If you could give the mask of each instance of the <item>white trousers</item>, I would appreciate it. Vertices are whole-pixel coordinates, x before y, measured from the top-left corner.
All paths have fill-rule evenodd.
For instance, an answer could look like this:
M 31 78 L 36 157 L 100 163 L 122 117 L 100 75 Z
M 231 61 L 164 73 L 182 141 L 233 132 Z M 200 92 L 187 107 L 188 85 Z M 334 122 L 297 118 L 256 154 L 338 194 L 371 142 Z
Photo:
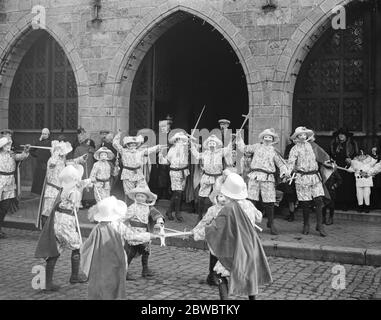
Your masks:
M 359 205 L 363 205 L 365 201 L 365 205 L 369 206 L 370 205 L 370 201 L 371 187 L 356 187 L 357 193 L 358 206 Z

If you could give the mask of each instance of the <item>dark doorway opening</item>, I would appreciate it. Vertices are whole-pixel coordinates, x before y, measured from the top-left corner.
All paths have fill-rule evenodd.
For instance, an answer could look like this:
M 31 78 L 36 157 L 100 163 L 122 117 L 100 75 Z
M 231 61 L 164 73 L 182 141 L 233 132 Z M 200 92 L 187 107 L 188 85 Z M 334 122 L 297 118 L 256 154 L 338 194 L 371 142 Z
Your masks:
M 206 104 L 206 109 L 198 128 L 205 128 L 211 130 L 218 127 L 218 118 L 228 118 L 231 122 L 231 128 L 239 128 L 243 120 L 242 115 L 248 112 L 248 96 L 246 78 L 238 58 L 233 49 L 225 38 L 209 24 L 201 19 L 190 16 L 170 29 L 159 38 L 148 52 L 140 65 L 134 80 L 131 94 L 130 107 L 130 133 L 136 133 L 138 129 L 147 128 L 158 129 L 158 121 L 164 119 L 168 113 L 175 119 L 172 128 L 181 128 L 189 132 L 193 127 L 202 108 Z

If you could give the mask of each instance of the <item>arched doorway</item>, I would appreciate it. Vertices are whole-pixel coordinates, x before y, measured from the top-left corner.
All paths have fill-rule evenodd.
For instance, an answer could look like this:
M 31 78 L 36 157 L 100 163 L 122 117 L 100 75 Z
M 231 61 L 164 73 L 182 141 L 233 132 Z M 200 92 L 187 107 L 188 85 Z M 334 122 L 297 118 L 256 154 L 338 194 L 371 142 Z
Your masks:
M 232 48 L 223 36 L 209 24 L 203 20 L 188 14 L 184 14 L 184 18 L 166 31 L 152 46 L 145 56 L 138 69 L 132 85 L 130 100 L 129 126 L 131 134 L 142 128 L 152 128 L 157 130 L 158 122 L 168 114 L 173 115 L 175 128 L 184 128 L 188 133 L 192 129 L 203 106 L 206 105 L 206 110 L 198 128 L 212 129 L 218 127 L 218 119 L 222 117 L 230 119 L 232 128 L 239 128 L 243 120 L 242 115 L 248 113 L 248 96 L 246 78 L 238 58 Z
M 330 142 L 332 132 L 340 127 L 346 127 L 354 133 L 360 147 L 366 152 L 370 152 L 371 147 L 377 144 L 378 137 L 381 133 L 381 61 L 381 44 L 378 36 L 381 31 L 381 9 L 376 2 L 354 2 L 346 7 L 347 28 L 343 30 L 333 30 L 330 23 L 328 29 L 313 47 L 301 67 L 296 83 L 293 101 L 293 128 L 302 125 L 308 126 L 316 130 L 319 137 L 319 141 L 327 150 Z
M 78 123 L 78 97 L 76 80 L 71 66 L 65 53 L 61 47 L 50 34 L 42 30 L 32 32 L 35 40 L 22 59 L 18 67 L 13 80 L 10 92 L 8 115 L 9 123 L 9 128 L 14 130 L 16 143 L 22 144 L 31 143 L 38 138 L 43 127 L 48 127 L 55 137 L 63 130 L 66 137 L 71 140 L 75 134 Z M 23 184 L 29 184 L 33 172 L 31 159 L 27 159 L 21 168 L 22 172 Z

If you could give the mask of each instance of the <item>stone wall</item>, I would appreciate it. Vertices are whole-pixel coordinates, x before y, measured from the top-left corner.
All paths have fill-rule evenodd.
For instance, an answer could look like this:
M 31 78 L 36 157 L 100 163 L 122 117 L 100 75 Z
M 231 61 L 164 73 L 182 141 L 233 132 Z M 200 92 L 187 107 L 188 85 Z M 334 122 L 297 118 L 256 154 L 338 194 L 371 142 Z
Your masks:
M 0 127 L 6 127 L 8 123 L 8 104 L 9 92 L 13 77 L 21 58 L 33 41 L 33 33 L 30 27 L 33 15 L 31 11 L 33 6 L 39 4 L 46 8 L 46 29 L 64 49 L 71 63 L 77 81 L 79 97 L 79 124 L 93 132 L 97 132 L 100 128 L 115 129 L 128 127 L 129 96 L 134 75 L 142 59 L 152 43 L 164 32 L 182 18 L 183 12 L 200 17 L 212 25 L 227 39 L 239 58 L 246 76 L 251 114 L 250 126 L 251 142 L 255 141 L 259 132 L 268 127 L 273 127 L 282 134 L 281 147 L 283 148 L 291 129 L 292 106 L 292 95 L 297 74 L 304 57 L 323 31 L 326 24 L 330 21 L 331 11 L 337 4 L 345 4 L 350 1 L 336 0 L 272 0 L 278 6 L 274 11 L 266 12 L 261 8 L 267 0 L 128 0 L 122 1 L 102 0 L 99 15 L 103 22 L 92 22 L 94 15 L 94 0 L 0 0 L 0 52 L 2 60 L 6 59 L 7 63 L 0 77 Z M 145 46 L 140 45 L 143 39 Z

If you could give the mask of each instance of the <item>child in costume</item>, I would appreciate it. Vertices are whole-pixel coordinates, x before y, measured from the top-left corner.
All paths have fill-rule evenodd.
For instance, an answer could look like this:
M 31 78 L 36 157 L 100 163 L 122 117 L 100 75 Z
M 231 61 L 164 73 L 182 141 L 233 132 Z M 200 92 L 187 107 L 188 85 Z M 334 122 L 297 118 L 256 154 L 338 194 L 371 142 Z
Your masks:
M 279 137 L 272 128 L 271 129 L 267 129 L 260 133 L 259 137 L 260 143 L 246 146 L 241 136 L 237 135 L 237 148 L 244 153 L 252 153 L 253 157 L 250 165 L 251 171 L 248 175 L 249 179 L 248 186 L 248 199 L 262 204 L 268 220 L 267 226 L 272 234 L 276 235 L 278 232 L 274 224 L 274 211 L 276 200 L 276 181 L 275 176 L 276 172 L 276 168 L 279 168 L 281 176 L 289 175 L 287 165 L 273 145 L 279 142 Z
M 53 283 L 53 275 L 55 265 L 60 255 L 64 249 L 72 250 L 71 261 L 72 270 L 70 280 L 71 284 L 86 282 L 87 280 L 84 275 L 79 273 L 81 237 L 80 232 L 77 213 L 80 206 L 82 192 L 84 188 L 91 186 L 91 179 L 81 180 L 83 173 L 83 167 L 79 165 L 67 165 L 58 176 L 60 185 L 62 186 L 62 192 L 59 200 L 55 203 L 47 221 L 44 226 L 39 238 L 35 254 L 35 258 L 44 258 L 46 261 L 46 291 L 56 291 L 60 288 Z
M 113 152 L 106 147 L 102 147 L 95 152 L 94 157 L 97 161 L 94 165 L 92 170 L 90 174 L 90 178 L 94 186 L 94 195 L 97 202 L 101 201 L 103 199 L 110 197 L 111 185 L 111 176 L 117 176 L 119 172 L 119 165 L 113 165 L 111 161 L 115 158 Z
M 221 300 L 227 300 L 230 294 L 246 295 L 253 301 L 258 293 L 259 286 L 272 282 L 272 278 L 271 273 L 263 247 L 255 229 L 255 222 L 261 220 L 262 216 L 261 212 L 257 210 L 252 202 L 246 199 L 248 194 L 246 185 L 242 178 L 237 173 L 230 173 L 227 177 L 221 188 L 221 193 L 228 199 L 228 203 L 222 208 L 215 219 L 209 225 L 205 227 L 205 239 L 211 252 L 218 260 L 214 268 L 218 275 L 219 279 L 219 292 Z
M 200 153 L 192 140 L 191 143 L 191 151 L 196 160 L 202 160 L 202 166 L 203 174 L 200 181 L 199 200 L 199 220 L 201 220 L 208 207 L 208 198 L 213 190 L 220 188 L 222 183 L 223 167 L 223 160 L 225 157 L 229 158 L 232 151 L 232 146 L 231 142 L 227 147 L 222 148 L 222 142 L 214 135 L 210 135 L 205 141 L 203 145 L 204 151 Z
M 118 200 L 113 196 L 101 200 L 94 206 L 90 208 L 89 213 L 98 224 L 93 229 L 87 240 L 83 244 L 81 248 L 81 268 L 89 279 L 88 290 L 88 299 L 93 300 L 107 300 L 126 299 L 126 276 L 128 267 L 126 254 L 123 247 L 125 241 L 129 241 L 133 240 L 137 241 L 148 242 L 156 236 L 147 232 L 136 232 L 122 222 L 127 212 L 127 205 L 122 201 Z
M 159 228 L 160 226 L 164 226 L 164 216 L 156 209 L 152 206 L 156 203 L 157 196 L 150 191 L 148 187 L 143 188 L 136 188 L 131 190 L 127 195 L 134 203 L 128 207 L 126 216 L 124 222 L 133 229 L 137 233 L 142 232 L 153 231 L 154 228 Z M 151 277 L 155 274 L 148 268 L 148 261 L 150 253 L 150 241 L 131 240 L 126 241 L 125 248 L 127 255 L 129 266 L 134 257 L 135 258 L 142 254 L 141 262 L 142 260 L 142 277 Z M 135 280 L 130 273 L 128 273 L 127 280 Z
M 38 223 L 37 227 L 43 227 L 51 212 L 54 204 L 61 190 L 61 186 L 59 182 L 59 175 L 68 163 L 76 164 L 85 163 L 87 160 L 87 154 L 81 156 L 75 159 L 71 160 L 66 160 L 66 156 L 72 151 L 72 145 L 68 142 L 60 142 L 55 139 L 52 143 L 52 147 L 51 151 L 52 155 L 49 159 L 47 163 L 47 169 L 44 187 L 40 200 L 38 219 Z
M 16 198 L 17 194 L 16 193 L 17 187 L 15 179 L 15 174 L 17 166 L 16 161 L 21 161 L 25 159 L 29 156 L 29 149 L 27 146 L 21 154 L 14 153 L 11 149 L 12 145 L 12 141 L 10 137 L 2 137 L 0 140 L 0 239 L 7 237 L 1 230 L 3 222 L 7 213 L 10 212 L 13 205 L 17 200 Z
M 303 209 L 303 234 L 308 234 L 310 229 L 309 222 L 309 213 L 312 201 L 315 207 L 316 218 L 317 222 L 316 229 L 322 237 L 328 236 L 327 235 L 322 222 L 322 209 L 324 205 L 323 199 L 325 195 L 321 176 L 319 172 L 319 167 L 318 160 L 322 161 L 321 159 L 317 159 L 317 145 L 313 148 L 312 144 L 314 135 L 313 131 L 304 127 L 297 127 L 291 138 L 295 144 L 290 151 L 288 162 L 290 171 L 294 171 L 295 175 L 295 184 L 297 196 L 299 203 Z M 326 161 L 329 161 L 329 156 L 323 152 L 319 152 L 322 153 L 321 158 L 327 157 Z
M 371 187 L 373 187 L 373 178 L 370 176 L 366 177 L 361 173 L 371 171 L 377 162 L 378 161 L 369 155 L 365 155 L 361 149 L 361 154 L 352 159 L 348 170 L 355 174 L 356 182 L 356 193 L 358 204 L 358 211 L 361 212 L 369 213 L 370 209 L 370 203 Z
M 172 195 L 169 209 L 166 214 L 170 221 L 174 219 L 172 214 L 174 210 L 176 218 L 179 222 L 183 222 L 183 218 L 180 213 L 181 207 L 182 195 L 184 191 L 186 184 L 186 180 L 190 173 L 189 168 L 189 155 L 188 138 L 183 132 L 179 132 L 169 139 L 169 142 L 174 145 L 171 146 L 166 157 L 161 153 L 159 155 L 159 160 L 161 164 L 170 164 L 169 173 L 171 184 Z
M 209 208 L 206 213 L 202 219 L 194 228 L 191 232 L 193 233 L 194 240 L 198 241 L 199 240 L 205 240 L 205 227 L 211 223 L 217 216 L 220 211 L 227 202 L 226 198 L 219 190 L 214 190 L 210 196 L 210 200 L 214 205 Z M 217 262 L 217 258 L 210 253 L 209 268 L 209 273 L 206 282 L 210 285 L 218 285 L 218 280 L 217 273 L 213 270 Z
M 120 143 L 121 133 L 119 130 L 119 133 L 114 137 L 113 142 L 113 146 L 121 155 L 122 162 L 123 168 L 121 175 L 121 179 L 123 183 L 123 187 L 125 196 L 126 203 L 128 200 L 127 194 L 133 189 L 137 187 L 144 188 L 148 186 L 147 183 L 146 178 L 143 171 L 143 167 L 146 160 L 144 157 L 157 152 L 166 146 L 157 145 L 149 148 L 145 147 L 143 148 L 139 148 L 144 142 L 143 136 L 127 136 L 123 138 L 123 147 Z

